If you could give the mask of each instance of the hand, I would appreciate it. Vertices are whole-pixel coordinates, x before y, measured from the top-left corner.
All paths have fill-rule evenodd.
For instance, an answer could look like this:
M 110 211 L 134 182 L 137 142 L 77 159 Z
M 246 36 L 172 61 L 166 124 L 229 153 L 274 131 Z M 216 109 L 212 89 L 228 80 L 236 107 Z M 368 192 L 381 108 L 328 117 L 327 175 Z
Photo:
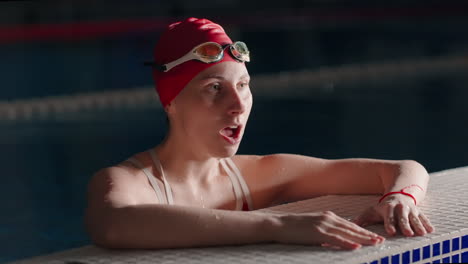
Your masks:
M 414 200 L 410 197 L 400 194 L 394 194 L 388 196 L 378 204 L 369 208 L 352 221 L 356 224 L 365 227 L 377 223 L 383 222 L 387 233 L 392 236 L 396 234 L 398 228 L 404 236 L 413 236 L 415 235 L 422 236 L 428 233 L 431 233 L 435 230 L 427 217 L 423 213 L 419 211 L 418 207 L 414 204 Z
M 355 249 L 359 248 L 363 245 L 375 245 L 384 241 L 384 238 L 353 223 L 338 216 L 332 212 L 326 211 L 327 212 L 314 213 L 279 215 L 279 224 L 273 233 L 274 237 L 273 241 L 284 243 L 318 245 L 324 245 L 335 246 L 344 249 Z

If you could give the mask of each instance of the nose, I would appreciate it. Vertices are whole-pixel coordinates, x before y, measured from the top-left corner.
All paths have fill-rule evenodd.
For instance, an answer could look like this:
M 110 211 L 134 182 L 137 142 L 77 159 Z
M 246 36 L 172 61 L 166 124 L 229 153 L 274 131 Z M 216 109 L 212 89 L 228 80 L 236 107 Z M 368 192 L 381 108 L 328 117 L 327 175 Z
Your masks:
M 242 93 L 236 89 L 232 89 L 232 92 L 231 92 L 229 97 L 230 101 L 228 105 L 229 106 L 228 111 L 229 115 L 234 116 L 240 115 L 246 111 L 247 104 L 247 100 L 245 95 L 241 94 Z M 243 93 L 245 93 L 246 92 L 241 92 Z

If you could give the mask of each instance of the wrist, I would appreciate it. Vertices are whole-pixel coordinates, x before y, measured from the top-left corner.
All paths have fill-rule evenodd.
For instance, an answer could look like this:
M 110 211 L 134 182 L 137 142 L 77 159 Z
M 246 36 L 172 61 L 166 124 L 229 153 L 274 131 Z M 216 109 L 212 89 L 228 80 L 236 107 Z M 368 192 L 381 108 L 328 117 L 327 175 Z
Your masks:
M 395 193 L 389 194 L 385 194 L 379 199 L 379 203 L 391 202 L 395 200 L 406 200 L 412 203 L 415 203 L 413 198 L 407 195 L 397 192 Z
M 264 242 L 277 242 L 278 240 L 278 233 L 281 229 L 283 225 L 283 221 L 281 219 L 281 215 L 277 214 L 273 214 L 267 213 L 268 214 L 263 214 L 263 220 L 262 227 L 259 229 L 261 233 L 260 236 Z
M 398 191 L 391 191 L 384 194 L 383 194 L 379 200 L 379 203 L 383 201 L 383 200 L 387 200 L 387 197 L 392 196 L 399 194 L 404 195 L 411 198 L 414 202 L 415 205 L 417 205 L 417 200 L 415 196 L 411 193 L 407 191 L 414 188 L 417 188 L 423 192 L 424 192 L 424 189 L 420 186 L 416 184 L 412 184 L 403 188 Z
M 386 193 L 380 197 L 379 202 L 380 204 L 383 200 L 387 200 L 388 197 L 398 195 L 403 195 L 409 197 L 413 200 L 414 204 L 417 205 L 417 201 L 415 197 L 415 196 L 410 193 L 404 191 L 404 189 L 403 189 L 399 191 L 394 191 Z

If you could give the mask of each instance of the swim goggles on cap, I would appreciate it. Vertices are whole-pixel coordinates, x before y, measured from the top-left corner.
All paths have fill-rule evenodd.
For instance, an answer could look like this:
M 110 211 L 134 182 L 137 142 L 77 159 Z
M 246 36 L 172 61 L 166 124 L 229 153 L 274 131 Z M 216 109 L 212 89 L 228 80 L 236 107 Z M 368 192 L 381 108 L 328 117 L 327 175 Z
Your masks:
M 174 67 L 190 60 L 197 60 L 206 63 L 212 63 L 220 61 L 224 56 L 224 50 L 229 46 L 229 51 L 233 57 L 237 60 L 241 62 L 249 62 L 250 60 L 249 51 L 245 43 L 240 41 L 238 41 L 231 44 L 223 45 L 223 46 L 215 42 L 206 42 L 196 46 L 189 52 L 180 58 L 166 64 L 162 65 L 156 65 L 150 62 L 145 62 L 145 65 L 149 65 L 154 66 L 160 70 L 160 71 L 167 72 Z

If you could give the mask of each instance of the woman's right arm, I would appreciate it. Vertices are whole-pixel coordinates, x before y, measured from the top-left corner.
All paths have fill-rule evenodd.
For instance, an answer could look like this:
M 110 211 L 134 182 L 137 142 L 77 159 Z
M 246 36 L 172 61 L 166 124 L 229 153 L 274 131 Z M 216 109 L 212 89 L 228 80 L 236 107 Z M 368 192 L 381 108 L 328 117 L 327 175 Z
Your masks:
M 94 176 L 89 185 L 88 196 L 88 205 L 85 218 L 87 230 L 95 244 L 105 247 L 114 248 L 172 248 L 245 244 L 268 242 L 273 242 L 318 245 L 325 243 L 349 249 L 358 248 L 362 245 L 374 245 L 384 240 L 373 233 L 329 212 L 301 214 L 275 215 L 258 212 L 247 212 L 222 210 L 172 205 L 146 204 L 140 203 L 134 194 L 137 187 L 131 177 L 125 177 L 125 170 L 116 167 L 103 170 Z
M 270 224 L 272 218 L 264 214 L 222 210 L 217 210 L 173 205 L 149 204 L 146 199 L 140 197 L 142 185 L 125 169 L 121 167 L 112 167 L 100 171 L 94 175 L 88 186 L 88 204 L 85 217 L 86 228 L 91 238 L 95 244 L 105 247 L 116 248 L 171 248 L 231 244 L 240 244 L 264 242 L 270 240 L 266 229 Z

